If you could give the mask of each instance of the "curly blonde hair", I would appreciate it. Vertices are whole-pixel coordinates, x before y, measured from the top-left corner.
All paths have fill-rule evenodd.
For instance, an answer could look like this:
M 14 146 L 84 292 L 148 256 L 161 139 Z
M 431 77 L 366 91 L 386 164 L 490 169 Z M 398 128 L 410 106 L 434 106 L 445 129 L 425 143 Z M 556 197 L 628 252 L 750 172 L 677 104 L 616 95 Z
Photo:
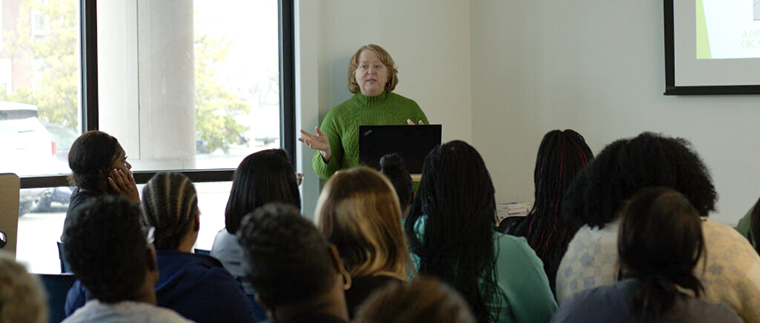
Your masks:
M 378 45 L 372 44 L 367 44 L 369 45 L 362 46 L 352 57 L 349 62 L 348 77 L 348 88 L 351 93 L 356 93 L 360 92 L 360 87 L 356 81 L 355 72 L 359 65 L 359 59 L 362 52 L 369 49 L 375 53 L 388 70 L 388 80 L 385 86 L 385 91 L 389 93 L 393 91 L 398 83 L 398 71 L 394 61 L 388 52 Z

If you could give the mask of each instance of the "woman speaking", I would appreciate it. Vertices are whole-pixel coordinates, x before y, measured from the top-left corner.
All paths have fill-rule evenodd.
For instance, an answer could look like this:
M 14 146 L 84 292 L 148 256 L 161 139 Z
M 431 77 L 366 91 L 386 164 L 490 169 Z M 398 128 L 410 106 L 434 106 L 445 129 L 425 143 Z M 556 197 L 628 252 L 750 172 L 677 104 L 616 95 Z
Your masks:
M 338 170 L 354 167 L 359 164 L 359 125 L 377 125 L 428 124 L 427 118 L 415 101 L 392 92 L 398 82 L 397 69 L 391 55 L 378 45 L 370 44 L 360 48 L 352 57 L 349 63 L 348 78 L 349 91 L 356 94 L 348 100 L 332 108 L 314 134 L 301 130 L 303 137 L 298 139 L 316 151 L 312 162 L 315 173 L 322 179 L 327 179 Z

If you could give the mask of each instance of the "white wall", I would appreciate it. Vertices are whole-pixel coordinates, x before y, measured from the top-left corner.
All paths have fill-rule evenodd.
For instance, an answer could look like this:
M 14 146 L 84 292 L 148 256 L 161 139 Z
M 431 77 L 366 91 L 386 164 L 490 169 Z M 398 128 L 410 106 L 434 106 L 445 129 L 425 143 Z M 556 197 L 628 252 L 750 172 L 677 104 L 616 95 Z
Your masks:
M 469 2 L 458 0 L 414 0 L 363 1 L 343 0 L 296 0 L 296 59 L 297 127 L 312 132 L 330 108 L 346 100 L 352 95 L 347 88 L 347 71 L 349 59 L 360 46 L 371 43 L 381 45 L 391 54 L 399 69 L 399 83 L 394 92 L 415 100 L 426 114 L 431 123 L 443 125 L 443 140 L 461 139 L 472 141 L 472 120 L 470 84 L 470 25 Z M 306 174 L 303 191 L 305 216 L 312 216 L 318 193 L 318 180 L 311 167 L 312 152 L 299 143 L 297 168 Z
M 544 133 L 553 129 L 573 128 L 583 134 L 596 154 L 607 144 L 619 138 L 634 136 L 643 131 L 652 131 L 689 139 L 711 171 L 719 196 L 718 211 L 710 216 L 720 222 L 735 224 L 760 195 L 760 150 L 758 146 L 760 113 L 760 96 L 664 96 L 664 73 L 663 6 L 661 1 L 620 1 L 598 0 L 570 1 L 514 1 L 479 0 L 470 2 L 472 79 L 472 128 L 474 144 L 483 155 L 496 185 L 498 201 L 533 201 L 532 175 L 537 148 Z

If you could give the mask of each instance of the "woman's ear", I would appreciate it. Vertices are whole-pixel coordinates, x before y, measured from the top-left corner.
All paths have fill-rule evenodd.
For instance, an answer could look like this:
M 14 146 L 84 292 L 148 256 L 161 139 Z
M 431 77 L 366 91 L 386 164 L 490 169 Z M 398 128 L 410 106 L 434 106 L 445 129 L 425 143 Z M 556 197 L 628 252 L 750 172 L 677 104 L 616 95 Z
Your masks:
M 329 252 L 331 256 L 335 270 L 337 271 L 337 273 L 342 275 L 342 273 L 345 269 L 344 265 L 340 257 L 340 255 L 338 251 L 336 246 L 334 244 L 330 244 L 328 248 L 329 248 Z
M 199 232 L 200 226 L 200 221 L 199 219 L 200 213 L 198 210 L 195 214 L 194 223 L 194 230 L 195 232 Z

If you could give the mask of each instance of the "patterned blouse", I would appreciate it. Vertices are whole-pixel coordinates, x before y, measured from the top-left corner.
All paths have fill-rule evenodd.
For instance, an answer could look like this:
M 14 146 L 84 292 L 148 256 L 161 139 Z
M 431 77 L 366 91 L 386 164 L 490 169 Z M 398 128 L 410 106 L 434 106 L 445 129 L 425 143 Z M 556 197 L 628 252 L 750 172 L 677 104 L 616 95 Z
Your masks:
M 728 225 L 704 219 L 703 227 L 706 249 L 706 255 L 695 270 L 705 289 L 704 299 L 718 303 L 725 303 L 735 310 L 746 322 L 760 322 L 760 257 L 744 237 Z M 601 229 L 582 226 L 570 243 L 558 269 L 557 278 L 557 302 L 561 303 L 577 292 L 596 287 L 616 283 L 619 266 L 617 252 L 617 243 L 620 220 L 619 218 Z

